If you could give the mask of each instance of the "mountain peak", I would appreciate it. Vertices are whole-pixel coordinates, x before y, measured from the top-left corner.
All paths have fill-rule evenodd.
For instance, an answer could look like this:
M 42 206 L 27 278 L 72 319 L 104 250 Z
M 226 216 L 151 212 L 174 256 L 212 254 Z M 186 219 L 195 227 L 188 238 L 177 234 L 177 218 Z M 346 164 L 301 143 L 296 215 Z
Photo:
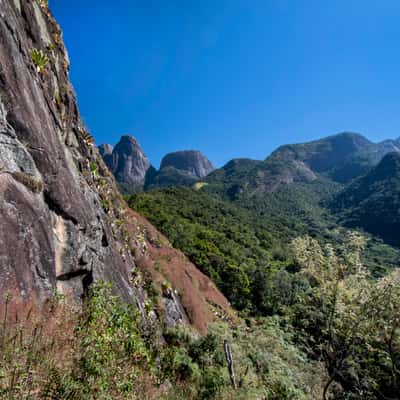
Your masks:
M 163 168 L 171 167 L 189 174 L 196 178 L 202 178 L 209 174 L 215 169 L 213 165 L 209 159 L 203 155 L 200 151 L 194 150 L 183 150 L 170 153 L 165 156 L 164 157 L 161 162 L 160 170 L 165 169 Z
M 111 155 L 113 150 L 113 146 L 109 144 L 102 144 L 98 146 L 99 151 L 101 156 L 106 157 L 104 156 Z
M 377 174 L 383 174 L 387 177 L 391 177 L 395 176 L 400 177 L 400 152 L 390 152 L 385 155 L 382 159 L 380 163 L 376 166 L 374 172 Z
M 136 138 L 130 135 L 123 135 L 113 149 L 111 145 L 101 145 L 99 148 L 100 153 L 103 157 L 105 162 L 120 184 L 128 191 L 137 189 L 139 187 L 143 186 L 146 173 L 150 166 L 150 163 Z

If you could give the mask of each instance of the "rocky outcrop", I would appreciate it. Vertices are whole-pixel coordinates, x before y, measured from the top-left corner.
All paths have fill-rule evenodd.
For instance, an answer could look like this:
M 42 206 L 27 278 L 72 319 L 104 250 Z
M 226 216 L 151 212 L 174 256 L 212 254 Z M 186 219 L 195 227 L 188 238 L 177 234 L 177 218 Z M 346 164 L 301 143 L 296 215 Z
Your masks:
M 188 321 L 201 333 L 206 333 L 208 324 L 214 321 L 237 322 L 237 317 L 231 308 L 228 301 L 211 280 L 191 263 L 184 254 L 173 248 L 166 238 L 151 225 L 144 217 L 129 209 L 127 209 L 125 231 L 131 234 L 130 245 L 135 251 L 135 259 L 141 273 L 139 277 L 135 275 L 134 281 L 145 282 L 144 286 L 150 285 L 158 294 L 159 301 L 158 308 L 160 314 L 164 315 L 163 320 L 169 325 Z M 137 246 L 137 242 L 146 243 L 144 252 Z
M 191 150 L 189 151 L 179 151 L 168 154 L 161 160 L 160 171 L 150 170 L 146 177 L 144 187 L 145 189 L 170 187 L 177 186 L 191 186 L 201 179 L 205 177 L 215 169 L 211 162 L 200 152 Z
M 200 179 L 206 176 L 216 168 L 212 164 L 201 152 L 192 150 L 186 150 L 184 151 L 179 151 L 167 154 L 161 161 L 160 170 L 171 167 L 188 174 L 196 178 Z
M 145 229 L 153 229 L 146 221 L 140 222 L 123 201 L 112 176 L 102 159 L 80 117 L 74 92 L 69 81 L 69 60 L 61 38 L 61 30 L 52 17 L 45 2 L 34 0 L 2 0 L 0 5 L 0 308 L 6 292 L 10 293 L 14 300 L 43 302 L 57 292 L 65 295 L 78 305 L 93 281 L 103 280 L 111 282 L 115 292 L 128 302 L 136 303 L 143 316 L 147 316 L 145 284 L 138 277 L 154 268 L 161 254 L 149 253 L 153 246 L 145 234 Z M 182 306 L 192 322 L 197 309 L 203 310 L 203 321 L 209 322 L 214 318 L 206 298 L 199 289 L 198 306 L 194 308 L 182 298 Z M 185 320 L 186 315 L 176 316 L 179 308 L 175 306 L 172 317 L 178 322 Z M 165 277 L 170 267 L 167 260 L 163 265 Z M 229 307 L 221 294 L 222 307 Z M 170 245 L 166 242 L 160 247 L 170 249 Z M 149 260 L 144 267 L 139 260 Z M 191 263 L 187 268 L 197 271 Z M 104 148 L 106 154 L 110 149 Z
M 132 192 L 138 189 L 142 189 L 144 184 L 146 173 L 150 166 L 150 163 L 137 140 L 133 137 L 128 135 L 124 135 L 113 149 L 111 145 L 103 144 L 99 146 L 99 151 L 110 170 L 114 175 L 117 181 L 126 192 Z
M 101 144 L 98 148 L 101 156 L 104 158 L 104 157 L 112 154 L 113 150 L 113 146 L 109 144 Z
M 32 0 L 19 2 L 7 0 L 0 2 L 0 161 L 1 165 L 0 176 L 0 293 L 11 289 L 17 295 L 24 297 L 32 295 L 40 299 L 50 296 L 57 290 L 79 300 L 90 282 L 97 279 L 110 280 L 118 292 L 128 301 L 141 301 L 141 296 L 130 283 L 130 271 L 134 262 L 120 245 L 118 232 L 113 232 L 111 215 L 121 212 L 117 199 L 107 210 L 102 206 L 107 200 L 110 204 L 118 195 L 112 179 L 107 173 L 90 137 L 79 116 L 75 96 L 69 81 L 69 60 L 61 39 L 61 32 L 44 3 Z M 34 57 L 32 53 L 41 54 L 41 60 Z M 99 191 L 100 177 L 103 188 Z

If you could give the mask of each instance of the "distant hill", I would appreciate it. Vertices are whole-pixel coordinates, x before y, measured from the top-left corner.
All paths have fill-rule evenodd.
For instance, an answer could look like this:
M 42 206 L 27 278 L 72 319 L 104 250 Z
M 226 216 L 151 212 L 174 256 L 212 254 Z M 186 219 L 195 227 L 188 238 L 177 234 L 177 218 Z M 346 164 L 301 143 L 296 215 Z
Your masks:
M 391 152 L 385 156 L 377 166 L 364 176 L 356 180 L 335 197 L 331 204 L 332 210 L 339 214 L 341 222 L 347 226 L 362 228 L 371 233 L 381 237 L 385 242 L 396 245 L 400 245 L 400 153 L 396 152 Z
M 285 185 L 297 182 L 311 182 L 320 177 L 342 184 L 345 184 L 366 173 L 381 160 L 384 155 L 391 151 L 400 151 L 399 140 L 389 140 L 379 143 L 373 143 L 359 134 L 346 132 L 306 143 L 281 146 L 263 161 L 244 159 L 238 159 L 230 161 L 223 167 L 213 172 L 206 180 L 210 184 L 214 185 L 218 191 L 224 190 L 231 197 L 243 193 L 260 195 L 274 191 L 281 185 Z

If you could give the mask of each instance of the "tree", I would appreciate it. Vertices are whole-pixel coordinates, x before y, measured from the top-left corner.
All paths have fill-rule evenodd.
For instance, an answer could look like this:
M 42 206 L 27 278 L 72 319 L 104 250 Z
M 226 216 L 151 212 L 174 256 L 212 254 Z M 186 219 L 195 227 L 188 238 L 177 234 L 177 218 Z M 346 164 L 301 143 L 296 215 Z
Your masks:
M 303 298 L 301 306 L 302 317 L 296 314 L 295 323 L 312 335 L 313 352 L 324 360 L 329 377 L 325 385 L 323 399 L 329 399 L 333 382 L 340 383 L 341 392 L 351 393 L 357 399 L 380 398 L 398 398 L 399 388 L 399 357 L 400 343 L 399 339 L 400 315 L 400 271 L 396 270 L 378 281 L 372 281 L 366 269 L 361 262 L 361 252 L 366 242 L 360 234 L 350 233 L 344 245 L 336 251 L 329 245 L 322 248 L 317 241 L 309 237 L 298 238 L 293 241 L 293 248 L 296 259 L 302 268 L 300 272 L 309 280 L 312 289 Z M 340 398 L 338 391 L 339 385 L 334 385 L 335 398 Z

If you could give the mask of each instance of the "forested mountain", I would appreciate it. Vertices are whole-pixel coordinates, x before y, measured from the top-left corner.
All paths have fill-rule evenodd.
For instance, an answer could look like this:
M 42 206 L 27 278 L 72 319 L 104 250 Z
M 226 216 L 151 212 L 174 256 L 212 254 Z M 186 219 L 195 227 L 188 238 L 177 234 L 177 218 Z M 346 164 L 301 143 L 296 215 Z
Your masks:
M 342 133 L 307 143 L 281 146 L 263 161 L 240 159 L 230 161 L 223 167 L 215 171 L 206 178 L 206 182 L 213 184 L 218 190 L 225 190 L 225 194 L 231 197 L 241 193 L 261 195 L 273 191 L 283 184 L 289 184 L 295 182 L 311 182 L 321 176 L 337 183 L 345 184 L 364 174 L 379 162 L 386 153 L 399 150 L 398 141 L 389 140 L 381 143 L 372 143 L 361 135 L 353 133 Z
M 400 258 L 400 249 L 391 245 L 398 245 L 395 231 L 399 209 L 397 187 L 399 160 L 399 140 L 389 140 L 374 144 L 359 134 L 343 133 L 307 143 L 281 146 L 264 160 L 234 159 L 221 168 L 199 174 L 182 159 L 183 153 L 168 155 L 161 165 L 160 172 L 150 167 L 146 178 L 145 191 L 126 197 L 131 207 L 148 218 L 179 249 L 210 278 L 214 281 L 233 306 L 247 320 L 276 317 L 289 322 L 289 331 L 294 334 L 295 340 L 312 348 L 309 356 L 323 359 L 330 377 L 323 391 L 349 394 L 355 399 L 394 396 L 396 386 L 380 380 L 379 376 L 385 376 L 385 365 L 377 361 L 368 361 L 369 354 L 348 331 L 343 337 L 341 311 L 336 311 L 339 320 L 332 326 L 324 311 L 325 300 L 333 307 L 339 307 L 337 295 L 331 291 L 334 280 L 341 276 L 341 295 L 346 296 L 345 290 L 363 290 L 360 283 L 354 284 L 354 280 L 381 281 L 396 273 Z M 356 300 L 343 299 L 351 314 Z M 334 329 L 341 339 L 334 343 L 329 339 Z M 348 228 L 363 228 L 365 233 L 354 233 Z M 332 367 L 332 363 L 340 363 L 336 373 Z M 369 332 L 376 332 L 376 326 L 368 326 Z M 373 385 L 380 388 L 380 394 L 372 389 Z M 278 399 L 288 398 L 282 393 Z M 350 268 L 345 274 L 341 268 Z
M 395 245 L 400 245 L 400 153 L 393 152 L 386 155 L 379 164 L 364 176 L 355 181 L 336 196 L 331 203 L 332 209 L 340 215 L 340 221 L 347 226 L 355 228 L 362 228 L 380 237 L 386 242 Z
M 252 300 L 260 271 L 268 275 L 282 268 L 290 268 L 292 261 L 288 247 L 292 240 L 299 236 L 310 235 L 322 243 L 334 243 L 339 245 L 347 227 L 363 228 L 373 235 L 386 230 L 385 243 L 371 235 L 362 255 L 363 262 L 375 276 L 380 276 L 393 267 L 397 267 L 400 260 L 400 251 L 390 246 L 397 243 L 395 228 L 397 222 L 398 208 L 395 182 L 397 177 L 396 160 L 400 153 L 393 152 L 385 155 L 389 150 L 397 149 L 397 141 L 387 141 L 375 144 L 358 134 L 342 133 L 308 143 L 282 146 L 263 161 L 244 159 L 235 159 L 208 175 L 194 185 L 194 181 L 170 180 L 168 185 L 177 187 L 163 190 L 152 190 L 129 197 L 129 204 L 148 218 L 180 249 L 213 280 L 238 309 L 248 309 L 255 312 L 263 306 Z M 368 225 L 367 214 L 356 207 L 356 202 L 371 207 L 371 199 L 367 199 L 371 194 L 382 203 L 374 203 L 377 219 L 386 212 L 387 225 L 378 225 L 376 219 Z M 365 170 L 370 171 L 366 176 L 362 175 Z M 386 206 L 382 198 L 387 195 Z M 178 186 L 193 186 L 186 189 Z

